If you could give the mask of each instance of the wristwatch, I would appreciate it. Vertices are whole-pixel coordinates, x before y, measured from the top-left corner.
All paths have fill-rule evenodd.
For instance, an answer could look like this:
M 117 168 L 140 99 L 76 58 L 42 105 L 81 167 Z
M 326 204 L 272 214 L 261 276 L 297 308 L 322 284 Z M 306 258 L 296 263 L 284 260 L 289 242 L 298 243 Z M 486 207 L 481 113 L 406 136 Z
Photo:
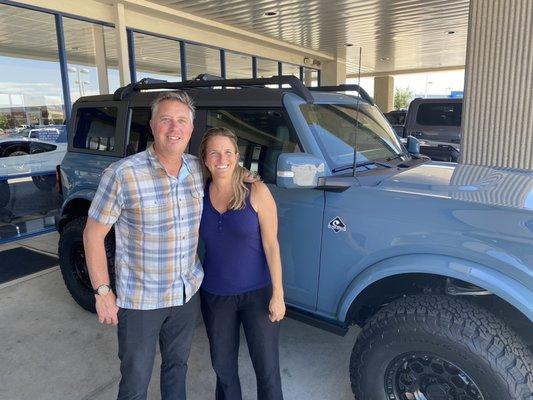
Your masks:
M 97 287 L 99 288 L 93 289 L 93 293 L 96 295 L 103 296 L 107 294 L 111 291 L 111 286 L 107 284 L 103 284 L 99 286 Z

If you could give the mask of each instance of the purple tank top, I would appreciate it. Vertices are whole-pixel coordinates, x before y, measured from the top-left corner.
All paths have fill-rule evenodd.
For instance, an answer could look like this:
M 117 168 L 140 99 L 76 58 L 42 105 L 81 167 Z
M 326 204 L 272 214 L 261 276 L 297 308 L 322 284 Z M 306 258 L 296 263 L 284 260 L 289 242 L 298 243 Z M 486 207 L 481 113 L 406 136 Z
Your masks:
M 248 194 L 245 201 L 245 207 L 241 210 L 229 210 L 221 214 L 211 204 L 209 192 L 210 182 L 205 188 L 203 212 L 200 227 L 200 234 L 205 246 L 205 255 L 203 266 L 205 275 L 202 285 L 202 289 L 212 294 L 228 296 L 242 293 L 262 288 L 270 283 L 270 275 L 263 248 L 258 217 L 256 212 L 251 205 Z

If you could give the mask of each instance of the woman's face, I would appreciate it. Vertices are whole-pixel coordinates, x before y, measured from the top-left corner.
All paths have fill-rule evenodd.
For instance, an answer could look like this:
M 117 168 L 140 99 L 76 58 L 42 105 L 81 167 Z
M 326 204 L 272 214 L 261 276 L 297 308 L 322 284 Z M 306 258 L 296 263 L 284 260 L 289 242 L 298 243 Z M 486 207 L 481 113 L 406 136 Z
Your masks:
M 239 154 L 236 150 L 232 140 L 230 138 L 223 136 L 214 136 L 208 140 L 206 147 L 206 153 L 204 162 L 214 179 L 231 176 L 239 158 Z

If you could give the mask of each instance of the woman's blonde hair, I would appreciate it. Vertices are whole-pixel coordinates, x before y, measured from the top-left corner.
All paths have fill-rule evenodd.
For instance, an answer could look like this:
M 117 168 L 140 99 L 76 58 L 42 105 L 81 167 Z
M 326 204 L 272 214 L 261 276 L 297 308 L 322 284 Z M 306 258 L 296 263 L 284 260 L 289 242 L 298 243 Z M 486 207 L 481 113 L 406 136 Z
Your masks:
M 229 138 L 233 145 L 236 156 L 238 153 L 237 136 L 229 129 L 222 127 L 217 127 L 208 129 L 203 137 L 199 150 L 199 153 L 201 160 L 204 179 L 204 184 L 213 178 L 205 164 L 207 145 L 210 139 L 217 136 L 220 136 Z M 231 181 L 233 190 L 233 197 L 229 200 L 228 209 L 237 210 L 245 208 L 245 200 L 249 191 L 244 182 L 244 178 L 246 169 L 240 166 L 237 158 L 235 168 L 233 172 Z

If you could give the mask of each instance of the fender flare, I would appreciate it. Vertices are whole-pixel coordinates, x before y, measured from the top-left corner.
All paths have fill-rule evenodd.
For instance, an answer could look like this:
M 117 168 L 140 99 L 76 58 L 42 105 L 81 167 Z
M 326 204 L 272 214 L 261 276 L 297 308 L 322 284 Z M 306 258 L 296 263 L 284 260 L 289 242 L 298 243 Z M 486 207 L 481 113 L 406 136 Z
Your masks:
M 397 275 L 416 273 L 438 275 L 462 280 L 483 288 L 487 290 L 513 306 L 533 322 L 533 288 L 529 288 L 519 281 L 497 270 L 475 262 L 449 256 L 424 254 L 414 254 L 393 257 L 373 264 L 355 277 L 346 290 L 341 299 L 337 312 L 338 321 L 345 321 L 350 307 L 360 294 L 370 285 L 382 279 Z

